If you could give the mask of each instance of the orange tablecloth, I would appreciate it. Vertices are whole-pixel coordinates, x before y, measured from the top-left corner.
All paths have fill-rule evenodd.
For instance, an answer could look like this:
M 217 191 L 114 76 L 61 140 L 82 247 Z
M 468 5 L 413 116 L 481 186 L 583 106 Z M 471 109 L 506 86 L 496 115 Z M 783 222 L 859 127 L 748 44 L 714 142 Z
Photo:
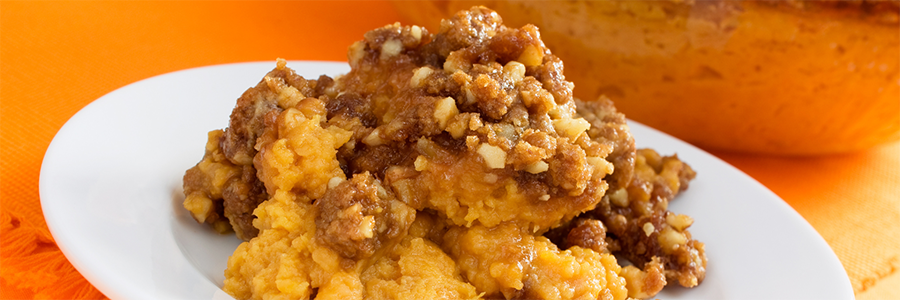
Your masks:
M 148 77 L 192 67 L 235 62 L 273 60 L 278 57 L 296 60 L 346 60 L 345 49 L 367 30 L 400 20 L 390 3 L 380 1 L 336 2 L 22 2 L 2 1 L 0 5 L 0 209 L 0 299 L 91 299 L 104 297 L 78 274 L 56 247 L 43 219 L 39 202 L 38 181 L 42 158 L 52 138 L 69 117 L 96 98 L 125 85 Z M 811 158 L 780 158 L 714 153 L 751 175 L 778 194 L 812 224 L 831 246 L 843 264 L 859 299 L 900 299 L 900 201 L 900 141 L 859 153 Z

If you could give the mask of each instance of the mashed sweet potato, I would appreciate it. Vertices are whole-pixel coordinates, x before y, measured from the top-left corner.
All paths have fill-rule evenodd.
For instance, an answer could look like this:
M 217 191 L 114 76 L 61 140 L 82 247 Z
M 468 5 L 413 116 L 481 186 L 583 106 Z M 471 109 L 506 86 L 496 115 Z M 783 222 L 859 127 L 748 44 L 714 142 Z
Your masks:
M 562 62 L 545 47 L 535 26 L 508 29 L 494 11 L 476 6 L 444 21 L 436 35 L 421 27 L 393 24 L 369 32 L 349 49 L 350 73 L 334 78 L 304 79 L 287 67 L 284 60 L 238 99 L 228 129 L 210 132 L 204 159 L 184 175 L 185 206 L 197 221 L 208 223 L 221 231 L 233 230 L 244 241 L 228 261 L 224 290 L 238 299 L 522 299 L 621 299 L 654 295 L 670 277 L 689 287 L 702 281 L 706 261 L 702 244 L 691 239 L 684 222 L 666 227 L 667 201 L 684 188 L 695 173 L 675 157 L 659 158 L 637 150 L 623 118 L 606 98 L 586 103 L 572 98 L 573 84 L 565 80 Z M 627 256 L 637 267 L 619 267 L 613 252 Z M 648 232 L 642 228 L 636 238 L 634 229 L 647 224 L 658 226 Z

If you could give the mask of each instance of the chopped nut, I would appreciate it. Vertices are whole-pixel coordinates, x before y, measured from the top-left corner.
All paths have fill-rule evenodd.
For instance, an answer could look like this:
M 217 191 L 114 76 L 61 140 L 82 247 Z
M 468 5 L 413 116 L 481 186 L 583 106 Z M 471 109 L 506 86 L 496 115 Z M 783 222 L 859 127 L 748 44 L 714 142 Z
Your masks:
M 495 124 L 491 127 L 498 136 L 508 140 L 513 141 L 517 140 L 516 128 L 513 125 L 504 123 Z
M 469 117 L 469 121 L 468 126 L 469 130 L 475 131 L 483 127 L 484 125 L 481 119 L 477 113 L 475 115 L 474 113 L 470 119 Z
M 522 91 L 520 94 L 525 105 L 527 107 L 532 111 L 540 113 L 557 111 L 558 116 L 558 107 L 551 93 L 543 89 L 535 91 Z M 524 80 L 527 81 L 536 81 L 533 77 L 529 77 Z M 553 115 L 550 117 L 556 119 Z M 540 84 L 539 82 L 534 84 Z
M 437 101 L 435 105 L 434 116 L 437 121 L 439 126 L 442 130 L 447 127 L 447 124 L 449 120 L 459 114 L 459 111 L 456 105 L 456 101 L 452 97 L 447 97 Z
M 279 107 L 286 108 L 293 107 L 306 97 L 298 90 L 294 87 L 287 85 L 282 78 L 277 77 L 265 76 L 264 79 L 269 89 L 278 93 L 276 101 Z
M 554 105 L 549 109 L 548 114 L 553 120 L 559 119 L 563 118 L 564 113 L 558 105 Z M 555 103 L 555 99 L 556 98 L 551 95 L 550 99 L 554 99 L 552 102 Z
M 643 230 L 646 235 L 646 236 L 650 236 L 654 231 L 655 230 L 655 226 L 652 223 L 648 222 L 642 226 L 642 228 Z
M 537 162 L 530 164 L 525 167 L 525 171 L 530 172 L 528 173 L 536 174 L 547 171 L 549 168 L 549 164 L 543 161 L 537 161 Z
M 425 66 L 416 69 L 413 73 L 413 75 L 410 80 L 410 86 L 413 88 L 418 88 L 423 86 L 425 81 L 433 72 L 432 68 Z
M 444 72 L 454 73 L 460 71 L 466 72 L 471 68 L 471 63 L 466 60 L 463 56 L 465 50 L 457 50 L 450 53 L 443 65 Z
M 497 179 L 498 181 L 498 176 L 495 174 L 491 173 L 487 173 L 484 177 L 484 181 L 487 183 L 496 183 Z
M 574 140 L 576 138 L 582 133 L 589 129 L 591 125 L 590 123 L 582 118 L 572 119 L 566 118 L 551 121 L 557 133 L 562 136 L 568 137 Z
M 544 53 L 540 49 L 534 45 L 528 45 L 523 51 L 517 60 L 526 66 L 537 66 L 541 64 L 543 60 Z
M 675 250 L 678 245 L 684 245 L 687 241 L 685 235 L 669 227 L 667 227 L 662 230 L 657 238 L 661 248 L 665 253 L 670 253 Z
M 328 182 L 328 188 L 331 189 L 335 187 L 345 180 L 344 179 L 340 177 L 332 177 Z
M 503 75 L 510 80 L 513 84 L 517 84 L 523 80 L 526 72 L 525 66 L 521 63 L 516 61 L 511 61 L 504 66 L 503 71 Z
M 543 195 L 538 198 L 538 199 L 542 201 L 548 201 L 550 199 L 550 195 L 546 194 Z
M 551 102 L 546 100 L 551 97 L 548 91 L 541 89 L 536 90 L 524 90 L 520 92 L 523 102 L 526 106 L 532 108 L 536 105 L 541 104 L 544 102 Z M 533 85 L 541 85 L 533 77 L 529 77 L 527 81 L 531 81 Z M 549 107 L 544 108 L 549 110 Z
M 382 44 L 380 59 L 382 60 L 386 60 L 391 58 L 399 54 L 403 49 L 403 45 L 401 41 L 395 39 L 391 39 L 386 41 Z
M 380 133 L 378 128 L 374 130 L 362 140 L 364 144 L 368 145 L 369 146 L 376 146 L 384 144 L 384 140 L 380 137 Z
M 410 33 L 412 37 L 416 39 L 416 41 L 421 41 L 422 30 L 421 27 L 414 25 L 410 27 Z
M 370 215 L 364 217 L 361 221 L 358 229 L 362 236 L 366 238 L 371 238 L 375 235 L 373 229 L 375 226 L 375 217 Z
M 356 140 L 352 139 L 351 139 L 343 145 L 344 148 L 351 151 L 355 149 L 356 144 Z
M 527 107 L 531 107 L 536 101 L 536 96 L 530 91 L 522 91 L 521 90 L 520 95 L 522 98 L 523 102 L 526 106 Z
M 678 231 L 683 231 L 687 228 L 692 225 L 693 219 L 689 216 L 681 214 L 670 213 L 666 215 L 666 223 L 668 224 Z
M 468 124 L 471 113 L 465 113 L 461 114 L 458 114 L 452 118 L 450 120 L 444 130 L 448 132 L 454 139 L 458 139 L 462 138 L 468 128 Z
M 352 215 L 360 213 L 362 211 L 362 207 L 360 203 L 356 203 L 343 210 L 341 213 L 345 215 Z
M 196 221 L 203 223 L 205 222 L 207 217 L 209 216 L 213 206 L 213 201 L 199 193 L 193 193 L 188 195 L 182 205 L 189 211 Z
M 612 204 L 621 207 L 628 207 L 629 201 L 627 191 L 625 188 L 621 188 L 608 194 L 609 199 Z
M 594 167 L 595 174 L 599 174 L 602 176 L 612 174 L 614 169 L 614 165 L 610 162 L 603 158 L 599 157 L 586 157 L 587 163 Z
M 500 148 L 486 143 L 480 145 L 477 150 L 477 153 L 481 155 L 484 160 L 486 165 L 490 168 L 495 169 L 504 168 L 507 154 Z
M 387 193 L 387 191 L 383 186 L 379 184 L 380 185 L 376 185 L 377 190 L 377 194 L 380 199 L 386 199 L 390 196 Z M 380 212 L 382 208 L 378 207 L 377 212 Z
M 466 98 L 466 104 L 471 104 L 475 103 L 477 99 L 476 98 L 473 92 L 472 91 L 471 86 L 472 85 L 467 83 L 464 88 L 464 90 Z
M 471 135 L 466 137 L 466 145 L 468 149 L 473 150 L 479 145 L 480 140 L 477 136 Z
M 428 160 L 423 156 L 419 155 L 416 159 L 414 163 L 415 170 L 420 172 L 425 170 L 426 169 L 428 164 Z

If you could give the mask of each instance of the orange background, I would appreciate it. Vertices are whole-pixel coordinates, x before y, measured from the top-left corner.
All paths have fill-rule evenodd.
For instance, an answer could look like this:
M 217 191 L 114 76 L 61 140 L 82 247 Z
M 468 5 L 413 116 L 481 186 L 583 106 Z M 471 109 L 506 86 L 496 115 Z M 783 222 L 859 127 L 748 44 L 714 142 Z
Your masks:
M 400 20 L 391 3 L 382 1 L 335 2 L 29 2 L 1 1 L 0 6 L 0 214 L 0 299 L 80 299 L 103 298 L 72 267 L 55 246 L 41 214 L 38 187 L 41 160 L 53 136 L 72 115 L 96 98 L 128 84 L 156 75 L 193 67 L 245 61 L 272 61 L 278 57 L 294 60 L 346 60 L 346 48 L 370 29 Z M 900 141 L 857 153 L 809 158 L 762 157 L 712 152 L 758 180 L 779 195 L 813 225 L 831 246 L 844 265 L 858 299 L 900 299 L 900 199 Z

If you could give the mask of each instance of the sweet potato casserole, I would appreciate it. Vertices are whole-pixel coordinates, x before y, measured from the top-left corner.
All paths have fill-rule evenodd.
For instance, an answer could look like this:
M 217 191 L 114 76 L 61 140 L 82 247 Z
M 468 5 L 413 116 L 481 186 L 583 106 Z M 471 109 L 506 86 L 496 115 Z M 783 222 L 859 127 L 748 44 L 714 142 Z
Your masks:
M 227 129 L 210 131 L 204 158 L 184 175 L 184 206 L 196 220 L 245 240 L 228 261 L 224 290 L 238 299 L 607 299 L 645 298 L 656 294 L 668 281 L 692 288 L 703 280 L 706 264 L 705 247 L 688 233 L 692 218 L 667 211 L 667 205 L 696 174 L 675 156 L 664 157 L 650 149 L 636 149 L 623 115 L 606 98 L 585 102 L 573 98 L 573 83 L 564 80 L 563 63 L 544 46 L 536 27 L 507 28 L 494 11 L 478 6 L 443 21 L 436 35 L 421 27 L 395 24 L 372 30 L 349 48 L 350 73 L 336 77 L 303 78 L 287 67 L 284 60 L 238 99 Z M 615 255 L 634 263 L 622 268 Z

